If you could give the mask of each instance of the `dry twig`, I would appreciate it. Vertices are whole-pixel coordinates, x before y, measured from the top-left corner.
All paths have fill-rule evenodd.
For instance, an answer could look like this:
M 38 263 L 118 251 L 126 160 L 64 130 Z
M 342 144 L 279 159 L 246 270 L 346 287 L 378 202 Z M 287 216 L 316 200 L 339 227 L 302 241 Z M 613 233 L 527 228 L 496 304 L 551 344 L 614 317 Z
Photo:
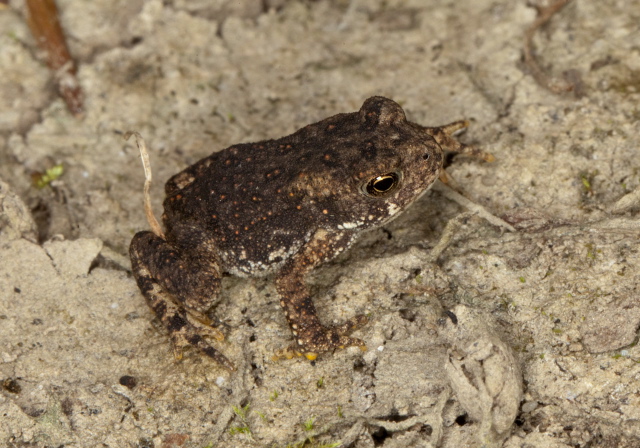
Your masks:
M 133 135 L 135 138 L 137 146 L 140 152 L 142 162 L 145 175 L 144 192 L 144 203 L 145 215 L 153 233 L 164 239 L 165 237 L 161 227 L 154 214 L 152 209 L 150 195 L 150 187 L 152 180 L 152 174 L 149 157 L 145 141 L 138 132 L 130 131 L 124 135 L 125 140 L 127 140 Z
M 571 0 L 556 0 L 549 6 L 542 8 L 538 8 L 538 17 L 529 28 L 525 31 L 524 52 L 525 63 L 538 84 L 557 94 L 567 92 L 573 90 L 574 85 L 559 79 L 548 76 L 541 68 L 534 54 L 533 42 L 533 38 L 537 30 L 547 23 L 551 18 Z
M 76 76 L 76 66 L 69 53 L 63 32 L 58 19 L 58 13 L 54 0 L 26 0 L 28 11 L 28 24 L 37 43 L 46 53 L 47 64 L 54 74 L 59 93 L 66 103 L 70 112 L 76 116 L 80 116 L 83 111 L 83 95 Z
M 434 183 L 433 190 L 437 191 L 444 196 L 456 202 L 468 210 L 473 212 L 493 225 L 497 226 L 512 232 L 517 232 L 517 230 L 510 224 L 494 215 L 484 207 L 481 205 L 473 202 L 443 183 Z

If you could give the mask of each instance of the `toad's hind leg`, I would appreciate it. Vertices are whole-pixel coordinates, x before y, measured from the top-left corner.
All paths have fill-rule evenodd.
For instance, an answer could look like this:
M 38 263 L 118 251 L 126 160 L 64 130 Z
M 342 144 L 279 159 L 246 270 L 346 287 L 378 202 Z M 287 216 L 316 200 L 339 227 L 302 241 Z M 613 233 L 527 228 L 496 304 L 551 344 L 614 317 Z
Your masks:
M 218 294 L 220 287 L 220 276 L 217 264 L 182 256 L 181 252 L 163 239 L 150 232 L 139 232 L 134 237 L 129 248 L 133 273 L 139 287 L 146 299 L 148 304 L 168 331 L 175 348 L 176 358 L 180 359 L 182 348 L 189 346 L 197 347 L 202 352 L 230 370 L 235 370 L 233 364 L 221 353 L 206 342 L 203 336 L 211 336 L 219 340 L 223 339 L 222 332 L 207 325 L 203 314 Z

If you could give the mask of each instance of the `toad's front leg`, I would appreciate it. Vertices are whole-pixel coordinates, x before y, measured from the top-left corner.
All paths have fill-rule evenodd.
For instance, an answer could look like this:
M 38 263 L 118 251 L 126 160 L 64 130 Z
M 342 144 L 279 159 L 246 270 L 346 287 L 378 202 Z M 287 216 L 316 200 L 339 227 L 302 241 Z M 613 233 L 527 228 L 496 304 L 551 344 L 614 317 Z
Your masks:
M 312 361 L 320 353 L 339 348 L 344 348 L 350 346 L 358 346 L 365 349 L 365 343 L 360 339 L 348 337 L 347 335 L 368 323 L 365 315 L 354 316 L 341 325 L 330 327 L 323 326 L 317 316 L 316 310 L 303 277 L 315 267 L 333 258 L 349 246 L 353 235 L 347 232 L 339 233 L 331 233 L 320 229 L 314 236 L 311 241 L 304 246 L 299 253 L 292 257 L 281 270 L 276 278 L 276 286 L 280 297 L 280 302 L 295 339 L 295 343 L 287 351 L 304 355 Z

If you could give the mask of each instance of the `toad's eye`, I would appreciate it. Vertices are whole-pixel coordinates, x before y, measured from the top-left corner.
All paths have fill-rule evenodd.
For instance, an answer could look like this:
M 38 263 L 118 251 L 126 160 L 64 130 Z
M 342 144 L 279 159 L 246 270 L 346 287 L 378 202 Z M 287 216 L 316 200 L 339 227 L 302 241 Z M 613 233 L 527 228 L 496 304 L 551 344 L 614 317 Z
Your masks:
M 385 196 L 396 190 L 400 183 L 401 177 L 400 172 L 390 172 L 384 174 L 378 175 L 370 179 L 363 184 L 362 190 L 367 196 L 374 197 L 380 197 Z

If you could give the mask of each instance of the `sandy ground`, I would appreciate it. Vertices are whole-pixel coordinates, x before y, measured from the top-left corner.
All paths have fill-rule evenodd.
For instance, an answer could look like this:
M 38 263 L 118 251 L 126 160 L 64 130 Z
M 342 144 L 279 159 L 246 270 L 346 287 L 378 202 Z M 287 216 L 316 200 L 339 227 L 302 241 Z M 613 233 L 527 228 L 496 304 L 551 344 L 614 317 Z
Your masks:
M 578 80 L 576 92 L 557 95 L 537 85 L 523 64 L 523 32 L 537 14 L 525 1 L 338 0 L 305 2 L 58 0 L 86 98 L 84 118 L 73 118 L 52 91 L 51 78 L 25 25 L 19 0 L 0 12 L 0 381 L 0 445 L 14 447 L 171 447 L 256 446 L 443 447 L 478 446 L 533 447 L 640 447 L 640 348 L 636 345 L 640 314 L 637 285 L 640 274 L 638 206 L 616 209 L 615 202 L 640 186 L 640 0 L 572 1 L 534 39 L 545 72 Z M 156 182 L 151 191 L 158 211 L 166 178 L 211 152 L 236 143 L 279 137 L 332 114 L 356 110 L 371 95 L 385 95 L 401 103 L 410 119 L 431 126 L 466 117 L 473 123 L 462 139 L 494 153 L 495 163 L 458 158 L 448 170 L 468 198 L 516 226 L 507 232 L 463 208 L 436 188 L 397 220 L 369 234 L 345 255 L 318 271 L 311 280 L 322 319 L 338 322 L 357 313 L 370 313 L 371 323 L 357 334 L 369 344 L 366 354 L 354 347 L 316 360 L 272 361 L 272 354 L 292 340 L 270 279 L 224 278 L 224 298 L 214 311 L 224 324 L 227 339 L 218 345 L 239 367 L 233 375 L 192 350 L 176 362 L 167 335 L 148 309 L 131 276 L 127 250 L 132 234 L 147 227 L 142 208 L 142 171 L 135 145 L 121 137 L 128 129 L 140 132 L 149 143 Z M 34 188 L 30 175 L 62 164 L 64 175 L 43 189 Z M 441 253 L 431 252 L 444 233 L 452 237 Z

